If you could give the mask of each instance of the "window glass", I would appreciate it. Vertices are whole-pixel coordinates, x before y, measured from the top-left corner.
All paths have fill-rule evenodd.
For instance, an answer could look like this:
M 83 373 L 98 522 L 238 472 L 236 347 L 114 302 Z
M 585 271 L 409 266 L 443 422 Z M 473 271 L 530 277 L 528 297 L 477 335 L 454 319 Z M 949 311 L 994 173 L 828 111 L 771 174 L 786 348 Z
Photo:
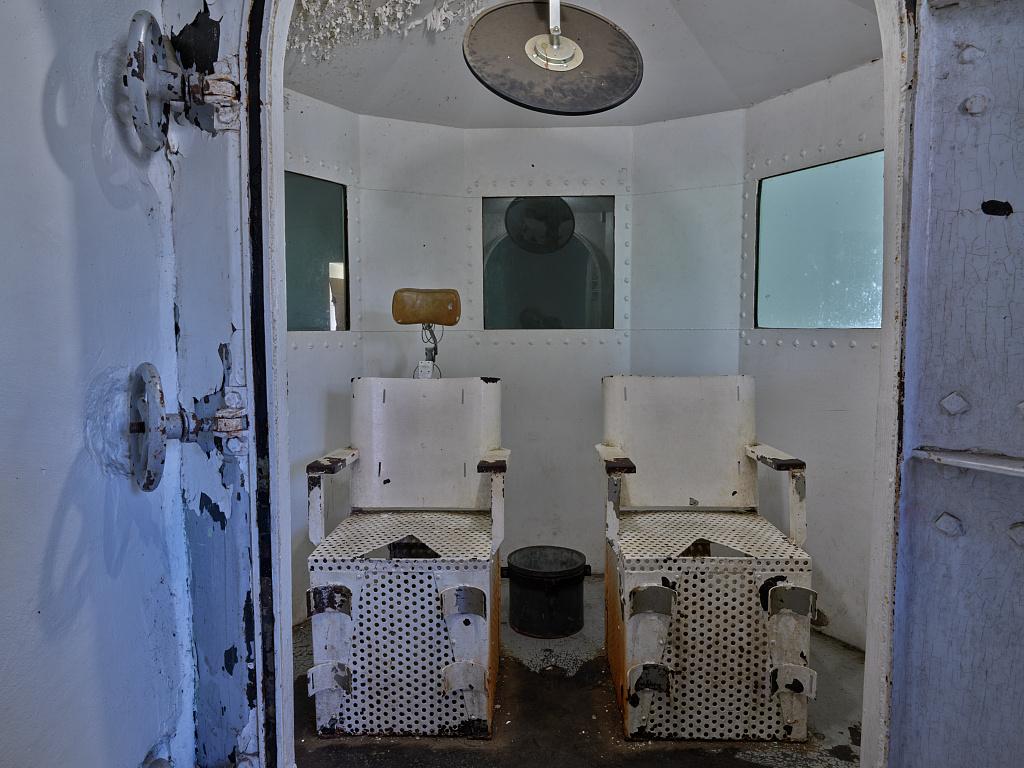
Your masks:
M 484 198 L 483 204 L 484 272 L 484 323 L 486 329 L 584 329 L 613 327 L 614 297 L 614 196 L 587 197 L 525 197 Z
M 348 330 L 347 254 L 345 208 L 345 186 L 328 181 L 290 172 L 285 174 L 285 213 L 287 308 L 288 330 Z
M 881 326 L 883 226 L 883 152 L 878 152 L 761 180 L 759 197 L 756 314 L 758 328 L 877 328 Z

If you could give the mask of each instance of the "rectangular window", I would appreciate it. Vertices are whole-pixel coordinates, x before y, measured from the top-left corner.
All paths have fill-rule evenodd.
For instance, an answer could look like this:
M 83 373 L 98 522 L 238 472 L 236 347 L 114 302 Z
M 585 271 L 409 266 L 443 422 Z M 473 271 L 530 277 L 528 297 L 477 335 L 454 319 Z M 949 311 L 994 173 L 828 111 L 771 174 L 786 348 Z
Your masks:
M 761 180 L 759 198 L 757 260 L 756 323 L 759 328 L 881 328 L 883 229 L 883 152 L 877 152 Z
M 613 327 L 614 299 L 614 196 L 560 197 L 490 197 L 483 200 L 484 306 L 484 328 L 489 329 L 592 329 Z
M 324 330 L 348 330 L 346 191 L 343 185 L 295 173 L 285 172 L 285 214 L 287 314 L 289 331 Z

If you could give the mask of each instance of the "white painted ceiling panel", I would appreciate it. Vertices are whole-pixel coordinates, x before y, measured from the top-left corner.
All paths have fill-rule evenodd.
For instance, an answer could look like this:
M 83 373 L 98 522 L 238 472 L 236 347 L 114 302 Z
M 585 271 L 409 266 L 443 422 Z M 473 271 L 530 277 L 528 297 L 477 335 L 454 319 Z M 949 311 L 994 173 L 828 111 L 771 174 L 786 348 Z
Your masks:
M 465 65 L 462 54 L 463 22 L 435 35 L 418 28 L 403 37 L 394 36 L 337 47 L 330 62 L 304 61 L 291 53 L 286 63 L 286 86 L 360 114 L 468 128 L 533 127 L 565 125 L 635 125 L 745 107 L 793 89 L 829 77 L 882 56 L 873 0 L 620 0 L 579 0 L 576 4 L 604 15 L 625 29 L 641 49 L 645 64 L 644 80 L 637 94 L 622 106 L 596 116 L 555 117 L 522 109 L 498 98 L 476 80 Z

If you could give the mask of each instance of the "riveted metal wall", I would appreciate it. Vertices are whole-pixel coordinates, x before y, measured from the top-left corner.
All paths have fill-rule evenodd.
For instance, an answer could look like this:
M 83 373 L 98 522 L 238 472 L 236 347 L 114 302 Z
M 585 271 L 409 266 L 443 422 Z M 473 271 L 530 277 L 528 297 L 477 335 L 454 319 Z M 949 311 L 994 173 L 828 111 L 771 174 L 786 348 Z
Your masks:
M 747 114 L 746 158 L 743 173 L 739 329 L 740 371 L 757 379 L 758 398 L 757 431 L 759 438 L 808 461 L 808 550 L 830 573 L 821 583 L 820 608 L 830 623 L 821 631 L 863 648 L 865 636 L 872 499 L 875 487 L 876 417 L 882 334 L 881 329 L 786 329 L 756 328 L 755 316 L 758 196 L 761 179 L 883 149 L 882 62 L 875 62 L 751 107 Z M 760 469 L 761 512 L 780 526 L 784 521 L 787 490 L 782 478 Z
M 1024 669 L 1020 663 L 1019 638 L 1024 630 L 1024 605 L 1019 594 L 1024 572 L 1024 341 L 1017 314 L 1024 301 L 1024 233 L 1018 214 L 1024 207 L 1024 173 L 1019 152 L 1024 136 L 1024 77 L 1020 64 L 1024 17 L 1016 2 L 941 2 L 919 3 L 920 49 L 908 262 L 904 446 L 897 560 L 890 765 L 905 768 L 964 765 L 1009 768 L 1020 764 L 1024 738 L 1017 714 L 1024 694 Z M 973 469 L 937 464 L 912 451 L 923 446 L 973 461 Z M 975 453 L 995 455 L 1008 475 L 983 470 Z

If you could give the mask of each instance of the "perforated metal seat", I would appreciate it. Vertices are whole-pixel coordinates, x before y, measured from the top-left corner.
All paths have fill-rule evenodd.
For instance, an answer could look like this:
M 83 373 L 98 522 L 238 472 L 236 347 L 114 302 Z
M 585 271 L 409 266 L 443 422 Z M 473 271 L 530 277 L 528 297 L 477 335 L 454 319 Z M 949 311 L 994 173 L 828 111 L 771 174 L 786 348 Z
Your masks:
M 805 561 L 806 567 L 810 569 L 810 559 L 806 552 L 792 543 L 778 528 L 765 518 L 755 513 L 733 512 L 710 512 L 683 510 L 659 510 L 622 513 L 619 518 L 618 548 L 624 561 L 632 568 L 656 567 L 668 559 L 680 558 L 698 541 L 705 541 L 733 550 L 738 554 L 723 553 L 715 554 L 716 559 L 750 558 L 767 564 L 782 560 L 789 562 Z
M 463 512 L 423 511 L 403 511 L 369 512 L 364 511 L 347 517 L 316 548 L 309 558 L 311 570 L 319 564 L 330 567 L 358 559 L 408 559 L 401 551 L 416 552 L 413 538 L 432 552 L 428 557 L 489 562 L 492 555 L 492 524 L 490 515 L 486 513 L 475 514 Z M 406 542 L 405 548 L 395 546 L 395 542 Z
M 321 458 L 308 466 L 311 539 L 318 545 L 308 559 L 311 586 L 307 600 L 313 623 L 314 666 L 309 673 L 309 692 L 315 699 L 319 734 L 489 735 L 497 672 L 500 586 L 499 549 L 503 533 L 504 474 L 508 452 L 500 449 L 500 386 L 496 379 L 409 380 L 400 379 L 357 379 L 353 385 L 353 447 Z M 323 538 L 323 480 L 351 465 L 353 513 Z
M 803 512 L 804 462 L 754 441 L 753 380 L 748 377 L 661 378 L 618 376 L 604 379 L 605 440 L 597 447 L 608 473 L 606 592 L 606 641 L 626 736 L 720 740 L 806 738 L 806 697 L 813 696 L 817 677 L 808 666 L 810 619 L 815 609 L 810 557 L 800 546 L 806 533 Z M 757 512 L 756 461 L 790 474 L 791 497 L 789 538 Z

